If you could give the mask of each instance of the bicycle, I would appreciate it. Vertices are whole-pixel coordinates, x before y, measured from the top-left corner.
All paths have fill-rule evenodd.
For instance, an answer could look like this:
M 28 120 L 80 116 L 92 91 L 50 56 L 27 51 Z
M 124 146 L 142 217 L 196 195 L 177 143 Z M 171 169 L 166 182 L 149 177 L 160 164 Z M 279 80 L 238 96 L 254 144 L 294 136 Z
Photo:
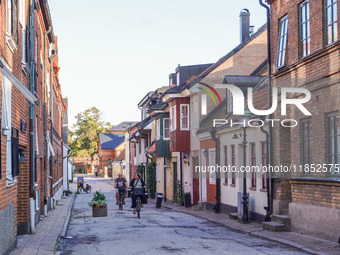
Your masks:
M 126 190 L 121 190 L 117 191 L 119 192 L 119 203 L 118 201 L 119 206 L 119 210 L 123 210 L 124 199 L 125 191 Z
M 138 219 L 140 219 L 141 204 L 141 198 L 138 196 L 136 200 L 136 210 Z
M 88 184 L 86 184 L 85 188 L 83 185 L 79 187 L 78 186 L 77 192 L 80 193 L 83 191 L 86 193 L 91 193 L 92 187 Z

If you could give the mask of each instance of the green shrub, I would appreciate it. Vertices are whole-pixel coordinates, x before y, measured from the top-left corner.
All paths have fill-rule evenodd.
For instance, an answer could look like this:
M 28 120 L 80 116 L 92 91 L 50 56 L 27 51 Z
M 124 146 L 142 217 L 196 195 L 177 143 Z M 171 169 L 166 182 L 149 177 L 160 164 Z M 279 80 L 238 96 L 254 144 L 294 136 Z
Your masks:
M 154 162 L 150 162 L 152 163 L 148 163 L 147 167 L 146 165 L 147 177 L 147 185 L 149 197 L 154 198 L 154 195 L 156 191 L 156 163 Z

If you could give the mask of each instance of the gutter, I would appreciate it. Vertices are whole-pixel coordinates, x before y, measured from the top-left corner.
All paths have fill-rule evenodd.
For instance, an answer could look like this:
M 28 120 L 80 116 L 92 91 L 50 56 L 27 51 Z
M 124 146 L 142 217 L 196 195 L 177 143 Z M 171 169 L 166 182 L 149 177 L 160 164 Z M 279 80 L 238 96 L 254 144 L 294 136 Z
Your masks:
M 35 185 L 35 172 L 36 166 L 35 143 L 35 120 L 34 122 L 35 114 L 35 110 L 33 105 L 30 106 L 29 116 L 30 120 L 29 125 L 29 141 L 30 151 L 29 156 L 30 154 L 29 167 L 29 186 L 30 208 L 30 229 L 31 233 L 35 233 L 35 211 L 34 200 L 36 200 Z M 31 55 L 30 72 L 29 85 L 30 91 L 33 95 L 35 93 L 36 75 L 35 63 L 34 52 L 34 45 L 35 45 L 34 41 L 35 37 L 34 30 L 34 21 L 35 9 L 36 5 L 34 0 L 30 0 L 30 18 L 29 22 L 30 38 L 30 57 Z
M 57 49 L 54 49 L 53 55 L 49 56 L 50 66 L 51 64 L 50 73 L 50 84 L 51 88 L 50 93 L 50 111 L 51 125 L 50 129 L 51 133 L 51 137 L 50 140 L 52 148 L 53 146 L 53 93 L 54 89 L 53 82 L 53 63 L 52 61 L 54 57 L 55 57 L 57 53 Z M 53 191 L 53 163 L 54 159 L 52 154 L 50 157 L 50 175 L 49 177 L 51 181 L 51 189 L 50 194 L 52 197 L 54 196 Z
M 272 67 L 271 60 L 271 53 L 270 32 L 270 7 L 263 3 L 263 0 L 259 0 L 259 4 L 266 9 L 267 23 L 267 49 L 268 77 L 268 97 L 269 97 L 268 101 L 270 106 L 272 105 L 272 95 L 271 76 L 272 72 L 271 67 Z M 270 186 L 267 186 L 267 191 L 271 192 L 270 199 L 270 204 L 268 200 L 268 209 L 266 217 L 269 220 L 270 215 L 273 213 L 273 202 L 274 198 L 273 196 L 274 190 L 273 181 L 271 176 L 269 173 L 267 184 L 270 184 Z M 273 165 L 274 158 L 273 153 L 273 130 L 272 125 L 269 125 L 269 150 L 267 146 L 267 155 L 269 151 L 269 161 L 266 162 L 270 165 Z M 270 114 L 268 118 L 273 119 L 273 114 Z
M 46 68 L 47 58 L 47 54 L 46 43 L 47 35 L 51 32 L 52 28 L 50 25 L 49 28 L 44 34 L 44 215 L 47 216 L 47 150 L 48 152 L 47 143 L 47 110 L 46 106 L 47 102 L 47 72 Z
M 216 202 L 213 208 L 214 212 L 216 213 L 220 213 L 220 207 L 221 189 L 220 176 L 220 172 L 218 171 L 216 171 Z M 219 139 L 216 138 L 216 128 L 214 127 L 212 127 L 210 131 L 211 136 L 214 141 L 215 141 L 215 145 L 216 165 L 221 165 L 220 162 L 220 143 Z

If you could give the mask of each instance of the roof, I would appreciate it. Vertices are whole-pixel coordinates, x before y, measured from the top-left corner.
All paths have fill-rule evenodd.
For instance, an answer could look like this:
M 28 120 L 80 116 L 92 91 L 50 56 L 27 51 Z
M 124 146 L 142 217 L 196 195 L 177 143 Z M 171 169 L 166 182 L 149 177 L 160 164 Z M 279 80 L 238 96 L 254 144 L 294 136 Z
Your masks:
M 101 149 L 106 150 L 114 149 L 123 143 L 125 139 L 125 134 L 123 133 L 100 133 L 99 135 L 100 147 Z
M 126 122 L 123 122 L 113 127 L 109 130 L 108 131 L 108 132 L 113 131 L 124 131 L 129 128 L 136 123 L 138 122 L 128 121 L 124 121 Z
M 154 153 L 156 150 L 156 143 L 154 143 L 147 151 L 147 153 Z
M 208 131 L 213 125 L 214 118 L 215 119 L 227 119 L 234 115 L 233 114 L 232 112 L 227 113 L 226 102 L 227 104 L 226 99 L 222 102 L 222 105 L 223 106 L 219 105 L 208 114 L 200 123 L 200 128 L 197 133 L 203 133 Z M 268 87 L 268 76 L 262 77 L 264 76 L 259 76 L 258 75 L 259 79 L 256 85 L 257 86 L 252 86 L 255 84 L 252 84 L 248 85 L 253 87 L 254 107 L 257 109 L 263 109 L 267 107 L 268 96 L 267 95 L 268 91 L 266 90 Z M 245 102 L 247 99 L 247 94 L 245 97 Z M 223 128 L 224 124 L 223 126 L 220 126 L 220 128 Z
M 261 26 L 253 35 L 243 42 L 236 47 L 227 54 L 221 58 L 215 63 L 200 74 L 197 78 L 190 82 L 191 86 L 194 86 L 196 83 L 209 74 L 218 67 L 231 57 L 233 56 L 248 44 L 258 36 L 263 33 L 267 29 L 267 25 L 265 24 Z
M 125 147 L 124 150 L 122 150 L 116 158 L 115 161 L 121 161 L 125 159 Z
M 150 110 L 161 110 L 165 109 L 168 104 L 169 103 L 163 102 L 159 102 L 161 103 L 158 103 L 150 107 Z
M 238 86 L 243 86 L 252 87 L 256 85 L 262 80 L 263 80 L 263 76 L 255 76 L 237 75 L 226 75 L 225 78 L 225 83 L 230 84 L 232 84 Z

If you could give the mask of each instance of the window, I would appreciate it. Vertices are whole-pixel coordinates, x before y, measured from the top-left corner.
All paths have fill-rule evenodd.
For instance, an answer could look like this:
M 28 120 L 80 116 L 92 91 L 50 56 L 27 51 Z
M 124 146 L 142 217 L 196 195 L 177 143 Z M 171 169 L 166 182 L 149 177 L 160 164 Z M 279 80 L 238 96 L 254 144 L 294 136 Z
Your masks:
M 311 153 L 310 138 L 311 126 L 310 119 L 309 119 L 301 121 L 303 122 L 302 123 L 301 129 L 302 128 L 301 132 L 302 144 L 302 165 L 310 165 L 311 163 Z M 303 173 L 307 174 L 311 172 L 310 171 L 306 172 Z M 302 168 L 305 169 L 305 167 Z
M 181 104 L 180 107 L 180 117 L 181 115 L 180 128 L 182 130 L 189 130 L 189 104 Z
M 280 19 L 279 24 L 279 33 L 278 44 L 277 63 L 277 68 L 283 67 L 286 63 L 286 51 L 287 41 L 288 23 L 288 17 L 287 15 Z
M 16 49 L 16 45 L 18 42 L 18 4 L 17 0 L 7 0 L 6 3 L 6 41 L 9 47 L 12 52 Z
M 160 140 L 160 119 L 157 119 L 156 121 L 155 136 L 156 140 Z
M 231 166 L 234 167 L 235 165 L 235 145 L 231 145 Z M 232 175 L 231 186 L 236 186 L 236 174 L 233 170 Z
M 136 143 L 134 143 L 134 156 L 135 158 L 137 153 L 136 152 Z
M 176 74 L 176 80 L 177 86 L 180 85 L 180 74 L 179 70 Z
M 215 149 L 209 149 L 209 167 L 210 168 L 210 167 L 216 167 L 216 154 Z M 210 171 L 210 169 L 209 169 L 209 183 L 212 184 L 216 184 L 216 171 Z
M 172 106 L 170 109 L 170 131 L 175 131 L 176 129 L 176 106 Z
M 6 137 L 6 183 L 8 184 L 12 182 L 13 182 L 13 176 L 11 171 L 12 167 L 12 137 L 11 116 L 11 88 L 12 86 L 9 80 L 3 75 L 2 76 L 2 123 L 3 133 Z
M 326 11 L 325 9 L 326 18 L 325 16 L 326 22 L 325 20 L 326 28 L 326 45 L 328 45 L 338 40 L 337 21 L 337 0 L 325 0 L 326 7 L 325 5 Z
M 227 150 L 227 146 L 224 146 L 224 166 L 227 167 L 228 167 L 228 160 L 227 155 L 228 157 Z M 228 184 L 228 175 L 226 171 L 225 176 L 225 184 Z
M 330 169 L 330 175 L 340 175 L 338 165 L 336 168 L 335 164 L 339 164 L 340 162 L 340 132 L 339 117 L 338 113 L 332 113 L 334 114 L 329 114 L 327 117 L 327 148 L 328 148 L 327 152 L 327 156 L 328 162 Z
M 19 8 L 19 14 L 20 12 L 19 19 L 22 29 L 23 28 L 25 27 L 25 0 L 18 0 L 20 1 Z
M 251 188 L 256 189 L 256 170 L 254 170 L 256 165 L 256 154 L 255 143 L 250 143 L 250 149 L 251 163 L 252 169 L 253 167 L 251 174 Z
M 164 118 L 163 121 L 163 139 L 166 140 L 170 139 L 170 122 L 169 118 Z
M 310 53 L 310 24 L 309 5 L 309 0 L 307 0 L 300 4 L 300 44 L 301 56 L 304 57 L 309 55 Z
M 261 142 L 261 160 L 262 166 L 267 166 L 267 149 L 266 142 Z M 262 190 L 266 190 L 267 188 L 267 171 L 263 171 L 262 174 Z

